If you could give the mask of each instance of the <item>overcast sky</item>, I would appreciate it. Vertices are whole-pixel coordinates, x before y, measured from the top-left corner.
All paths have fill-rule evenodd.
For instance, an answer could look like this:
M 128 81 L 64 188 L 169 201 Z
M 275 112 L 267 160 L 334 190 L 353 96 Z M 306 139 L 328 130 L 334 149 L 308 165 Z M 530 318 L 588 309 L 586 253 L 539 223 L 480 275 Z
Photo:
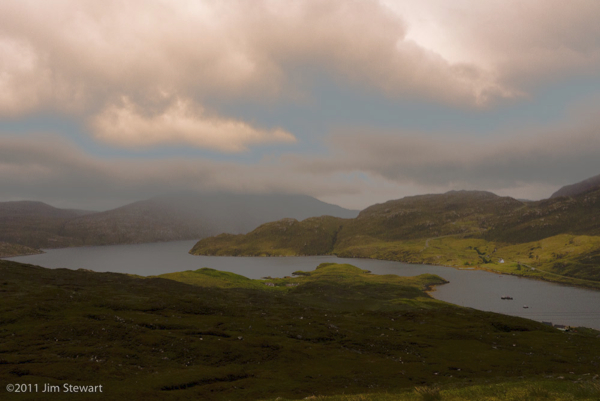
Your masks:
M 28 199 L 45 201 L 56 206 L 102 210 L 171 191 L 204 190 L 302 193 L 346 207 L 360 209 L 372 204 L 415 194 L 444 192 L 453 189 L 479 189 L 519 198 L 544 199 L 560 187 L 600 173 L 600 0 L 511 0 L 239 0 L 177 1 L 7 0 L 0 2 L 0 201 Z

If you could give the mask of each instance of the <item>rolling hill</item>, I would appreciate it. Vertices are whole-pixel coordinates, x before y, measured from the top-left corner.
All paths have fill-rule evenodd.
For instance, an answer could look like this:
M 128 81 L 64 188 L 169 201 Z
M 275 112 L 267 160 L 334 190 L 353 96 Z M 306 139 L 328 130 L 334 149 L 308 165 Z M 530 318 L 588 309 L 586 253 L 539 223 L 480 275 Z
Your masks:
M 0 202 L 0 241 L 35 248 L 49 248 L 82 245 L 81 241 L 64 235 L 63 228 L 66 222 L 95 212 L 84 211 L 56 208 L 41 202 L 29 201 Z
M 482 191 L 453 191 L 443 194 L 414 196 L 371 206 L 362 211 L 356 218 L 338 220 L 336 228 L 318 231 L 310 228 L 316 221 L 267 223 L 245 236 L 220 236 L 201 239 L 190 252 L 205 255 L 277 255 L 334 254 L 341 257 L 358 257 L 455 266 L 476 266 L 486 269 L 591 287 L 600 288 L 600 267 L 597 262 L 600 251 L 600 188 L 571 197 L 560 197 L 534 202 L 524 202 Z M 311 245 L 309 252 L 304 244 L 313 244 L 319 237 L 325 245 L 320 248 Z M 286 223 L 294 230 L 282 234 L 281 229 Z
M 254 256 L 295 256 L 318 255 L 331 253 L 335 244 L 337 234 L 346 220 L 329 216 L 320 216 L 306 219 L 302 221 L 289 218 L 261 225 L 249 234 L 245 235 L 221 234 L 214 237 L 209 237 L 198 243 L 190 252 L 194 254 L 211 255 L 230 255 L 235 256 L 239 255 Z
M 570 197 L 578 195 L 600 187 L 600 174 L 595 176 L 574 184 L 564 186 L 550 196 L 553 198 L 565 196 Z

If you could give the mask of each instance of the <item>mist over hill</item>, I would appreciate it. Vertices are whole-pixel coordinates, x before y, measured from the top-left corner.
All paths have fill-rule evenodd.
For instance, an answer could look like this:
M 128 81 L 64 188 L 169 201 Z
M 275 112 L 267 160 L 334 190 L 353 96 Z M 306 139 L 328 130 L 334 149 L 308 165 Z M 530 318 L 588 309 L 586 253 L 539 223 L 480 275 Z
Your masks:
M 0 241 L 38 248 L 48 248 L 72 246 L 122 244 L 194 239 L 226 232 L 237 234 L 248 232 L 263 223 L 284 218 L 304 219 L 313 216 L 330 215 L 338 217 L 354 217 L 359 213 L 323 202 L 309 196 L 280 194 L 187 193 L 166 195 L 132 203 L 112 210 L 101 212 L 89 212 L 77 210 L 58 209 L 44 203 L 28 201 L 0 203 Z
M 600 188 L 600 174 L 595 176 L 574 184 L 564 186 L 550 196 L 553 198 L 564 196 L 575 196 L 595 189 Z
M 95 212 L 67 209 L 59 209 L 42 202 L 32 201 L 14 201 L 10 202 L 0 202 L 0 242 L 35 248 L 46 248 L 78 245 L 82 243 L 75 238 L 64 237 L 63 229 L 64 225 L 67 221 L 81 217 Z M 12 247 L 13 252 L 9 252 L 9 248 L 6 244 L 4 256 L 11 256 L 24 253 L 16 253 L 19 247 Z

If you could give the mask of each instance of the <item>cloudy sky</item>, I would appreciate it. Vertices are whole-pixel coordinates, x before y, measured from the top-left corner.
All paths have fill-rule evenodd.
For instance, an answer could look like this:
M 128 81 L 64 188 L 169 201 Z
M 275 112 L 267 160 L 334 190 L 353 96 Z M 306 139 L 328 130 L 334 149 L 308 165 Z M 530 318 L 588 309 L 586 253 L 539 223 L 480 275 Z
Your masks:
M 479 189 L 520 198 L 543 199 L 560 187 L 600 173 L 600 2 L 596 0 L 269 0 L 155 0 L 131 1 L 55 0 L 49 1 L 5 0 L 0 3 L 0 201 L 33 199 L 59 206 L 102 210 L 171 191 L 194 190 L 303 193 L 353 209 L 409 195 L 444 192 L 451 189 Z

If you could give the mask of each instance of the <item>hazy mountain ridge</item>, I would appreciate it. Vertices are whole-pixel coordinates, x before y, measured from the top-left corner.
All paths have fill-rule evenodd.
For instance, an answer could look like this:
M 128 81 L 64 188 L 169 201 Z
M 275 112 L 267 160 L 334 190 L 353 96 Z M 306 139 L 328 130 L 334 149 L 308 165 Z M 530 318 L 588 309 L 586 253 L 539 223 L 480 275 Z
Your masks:
M 570 197 L 578 195 L 595 189 L 600 188 L 600 174 L 595 176 L 574 184 L 564 186 L 554 193 L 552 194 L 550 198 L 553 198 L 565 196 Z
M 0 202 L 0 241 L 35 248 L 46 248 L 82 245 L 81 241 L 74 238 L 65 237 L 62 233 L 62 229 L 66 221 L 80 217 L 82 213 L 75 210 L 55 208 L 42 202 L 31 201 Z
M 196 239 L 225 232 L 236 233 L 245 233 L 266 222 L 283 218 L 305 218 L 322 215 L 332 215 L 342 217 L 355 217 L 358 212 L 325 203 L 311 197 L 302 195 L 267 194 L 263 195 L 219 193 L 195 194 L 188 193 L 162 196 L 136 202 L 106 212 L 88 212 L 76 210 L 59 209 L 43 203 L 26 201 L 0 203 L 0 241 L 38 248 L 51 248 L 90 245 L 124 244 Z
M 24 217 L 37 217 L 39 216 L 49 218 L 72 218 L 81 216 L 86 214 L 95 213 L 90 211 L 77 210 L 73 209 L 62 209 L 54 207 L 42 202 L 36 201 L 10 201 L 8 202 L 0 202 L 0 218 L 5 219 Z

